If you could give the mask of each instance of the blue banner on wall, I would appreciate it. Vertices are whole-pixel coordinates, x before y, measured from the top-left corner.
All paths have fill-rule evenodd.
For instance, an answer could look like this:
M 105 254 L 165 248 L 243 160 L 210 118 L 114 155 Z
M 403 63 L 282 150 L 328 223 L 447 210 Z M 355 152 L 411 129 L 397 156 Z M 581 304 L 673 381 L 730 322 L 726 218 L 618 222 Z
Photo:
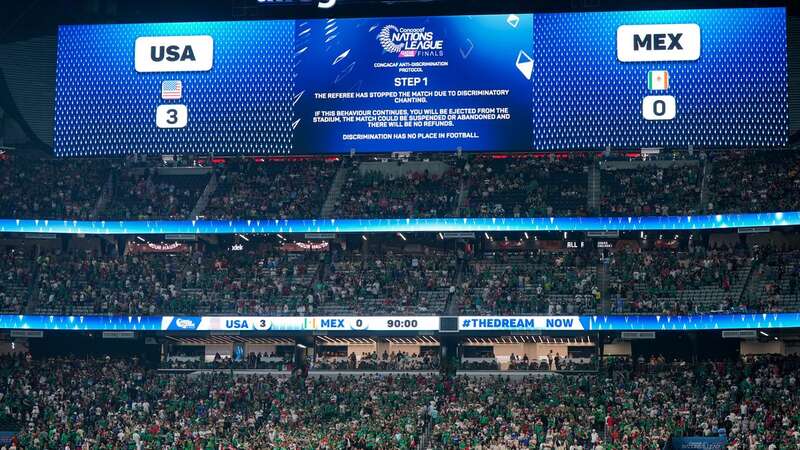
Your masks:
M 748 227 L 780 227 L 800 225 L 800 212 L 786 212 L 768 213 L 759 213 L 688 216 L 587 217 L 492 218 L 346 219 L 271 219 L 249 220 L 179 220 L 111 221 L 0 219 L 0 232 L 83 234 L 230 234 L 234 233 L 257 234 L 296 233 L 377 233 L 400 232 L 496 232 L 529 231 L 678 231 L 709 230 Z
M 785 8 L 750 8 L 740 9 L 299 20 L 62 26 L 58 38 L 54 147 L 58 156 L 93 156 L 138 153 L 293 154 L 411 151 L 511 151 L 649 147 L 761 147 L 786 145 L 788 133 Z

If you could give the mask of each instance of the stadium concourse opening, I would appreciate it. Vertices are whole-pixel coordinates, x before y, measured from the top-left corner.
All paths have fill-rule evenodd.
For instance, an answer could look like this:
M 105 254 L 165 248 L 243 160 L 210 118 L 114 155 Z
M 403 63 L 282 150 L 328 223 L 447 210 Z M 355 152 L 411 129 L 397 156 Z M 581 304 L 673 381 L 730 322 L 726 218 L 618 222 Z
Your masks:
M 68 2 L 4 2 L 0 30 L 0 450 L 222 449 L 327 450 L 785 450 L 800 449 L 800 128 L 797 1 L 594 2 L 409 0 L 170 1 L 77 0 Z

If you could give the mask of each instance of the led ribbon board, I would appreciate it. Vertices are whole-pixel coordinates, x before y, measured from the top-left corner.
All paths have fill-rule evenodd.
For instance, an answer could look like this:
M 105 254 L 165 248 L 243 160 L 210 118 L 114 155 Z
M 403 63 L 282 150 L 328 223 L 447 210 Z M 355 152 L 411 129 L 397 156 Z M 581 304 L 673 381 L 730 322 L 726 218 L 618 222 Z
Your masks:
M 337 233 L 441 232 L 459 232 L 616 231 L 683 231 L 754 227 L 780 227 L 800 225 L 800 212 L 777 212 L 771 213 L 728 214 L 692 216 L 581 217 L 497 218 L 339 219 L 272 219 L 250 220 L 190 220 L 108 221 L 0 219 L 0 232 L 79 234 L 218 234 Z
M 277 317 L 255 316 L 91 316 L 0 315 L 0 329 L 23 329 L 57 331 L 158 331 L 181 332 L 223 331 L 240 332 L 302 332 L 325 331 L 358 332 L 374 331 L 381 332 L 406 331 L 439 332 L 440 316 L 385 316 Z M 518 331 L 689 331 L 741 329 L 800 328 L 800 313 L 741 313 L 737 314 L 707 314 L 683 316 L 653 315 L 542 316 L 460 316 L 458 330 L 463 333 L 491 331 L 509 332 Z

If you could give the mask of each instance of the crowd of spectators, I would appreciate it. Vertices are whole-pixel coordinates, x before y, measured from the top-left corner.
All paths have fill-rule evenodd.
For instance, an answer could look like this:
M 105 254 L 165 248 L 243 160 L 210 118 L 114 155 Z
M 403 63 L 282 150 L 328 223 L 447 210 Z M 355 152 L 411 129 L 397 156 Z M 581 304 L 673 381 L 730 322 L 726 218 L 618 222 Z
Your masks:
M 219 312 L 231 311 L 240 314 L 269 315 L 305 315 L 314 313 L 315 306 L 319 304 L 319 298 L 312 294 L 312 284 L 316 280 L 318 261 L 316 255 L 305 253 L 297 254 L 275 253 L 260 254 L 246 252 L 235 254 L 214 254 L 206 258 L 202 273 L 197 274 L 196 278 L 184 284 L 191 303 L 200 305 L 200 311 Z M 193 311 L 198 309 L 193 304 L 181 307 L 181 311 Z
M 20 219 L 62 219 L 66 218 L 80 220 L 90 219 L 106 184 L 112 164 L 104 160 L 94 160 L 88 163 L 84 160 L 26 160 L 18 158 L 0 157 L 0 217 Z
M 683 164 L 663 167 L 644 165 L 638 165 L 632 169 L 602 170 L 603 194 L 601 204 L 602 215 L 621 216 L 684 215 L 696 215 L 700 209 L 701 175 L 701 167 L 697 165 Z
M 706 207 L 709 212 L 716 213 L 797 211 L 800 207 L 800 200 L 796 194 L 800 189 L 800 153 L 784 151 L 738 151 L 736 152 L 719 152 L 714 155 L 711 178 L 707 183 L 709 187 L 709 203 Z
M 569 314 L 588 313 L 596 311 L 600 296 L 595 269 L 595 261 L 590 252 L 542 252 L 515 254 L 500 252 L 480 256 L 468 263 L 460 290 L 460 302 L 462 311 L 474 313 L 513 314 L 537 313 L 544 314 Z
M 571 376 L 527 377 L 521 380 L 493 377 L 460 376 L 453 381 L 447 402 L 439 403 L 433 429 L 435 448 L 450 449 L 466 448 L 497 449 L 527 448 L 548 449 L 662 449 L 670 436 L 718 436 L 720 428 L 725 430 L 729 449 L 787 449 L 800 447 L 800 414 L 797 384 L 800 368 L 797 357 L 719 362 L 706 361 L 691 365 L 680 362 L 666 363 L 662 358 L 636 365 L 624 364 L 617 370 L 604 370 L 599 373 Z
M 333 259 L 328 268 L 325 278 L 314 287 L 327 311 L 350 310 L 360 310 L 366 313 L 385 314 L 435 314 L 441 311 L 445 305 L 448 296 L 453 293 L 456 273 L 458 267 L 456 258 L 453 254 L 426 253 L 408 254 L 388 252 L 380 254 L 352 254 Z
M 610 361 L 597 372 L 561 376 L 493 377 L 462 375 L 452 378 L 423 374 L 363 375 L 356 377 L 243 375 L 225 371 L 189 376 L 152 371 L 135 358 L 50 358 L 41 360 L 18 356 L 0 357 L 0 420 L 21 425 L 11 449 L 45 448 L 164 448 L 337 449 L 342 448 L 419 449 L 427 423 L 432 424 L 425 448 L 491 450 L 520 448 L 588 450 L 621 449 L 662 449 L 670 437 L 725 435 L 728 449 L 787 449 L 800 447 L 800 360 L 795 356 L 776 356 L 690 363 L 659 358 Z
M 233 219 L 278 218 L 285 219 L 318 217 L 339 163 L 320 160 L 307 160 L 279 162 L 271 161 L 260 163 L 249 160 L 231 160 L 226 162 L 218 177 L 217 187 L 203 214 L 206 218 L 217 219 Z
M 370 353 L 362 353 L 360 357 L 353 353 L 349 354 L 338 352 L 324 352 L 318 355 L 312 365 L 312 369 L 321 370 L 353 370 L 376 371 L 402 371 L 439 370 L 439 359 L 435 352 L 422 352 L 418 355 L 414 353 L 410 354 L 406 352 L 390 352 L 384 351 L 381 355 L 374 351 Z
M 612 253 L 609 261 L 611 308 L 614 313 L 693 314 L 707 312 L 742 312 L 750 310 L 759 310 L 759 304 L 747 305 L 740 302 L 740 290 L 735 290 L 734 286 L 741 288 L 751 263 L 751 256 L 746 249 L 723 247 L 707 249 L 702 246 L 695 246 L 688 250 L 656 249 L 641 251 L 617 251 Z
M 771 246 L 757 246 L 754 252 L 756 262 L 748 289 L 744 292 L 742 301 L 753 311 L 776 312 L 790 310 L 797 310 L 800 306 L 800 251 L 778 250 Z
M 472 156 L 456 161 L 413 162 L 419 165 L 402 174 L 390 175 L 393 170 L 374 171 L 355 159 L 329 214 L 336 217 L 362 218 L 451 217 L 527 217 L 588 215 L 588 189 L 592 166 L 600 167 L 599 198 L 599 214 L 617 216 L 792 211 L 800 207 L 795 194 L 800 187 L 800 153 L 785 151 L 714 152 L 710 157 L 648 161 L 618 161 L 612 156 L 596 159 L 594 155 L 516 155 Z M 182 219 L 189 218 L 212 174 L 171 173 L 163 162 L 117 163 L 106 160 L 27 160 L 7 156 L 0 158 L 0 216 L 25 219 L 100 219 L 113 220 Z M 230 159 L 215 166 L 217 187 L 201 215 L 214 219 L 253 218 L 318 218 L 340 164 L 339 160 L 311 159 L 273 161 Z M 701 190 L 705 184 L 709 197 L 700 204 Z M 706 160 L 712 165 L 704 181 L 703 176 Z M 443 164 L 451 167 L 440 174 Z M 105 192 L 110 178 L 112 190 Z
M 171 282 L 177 273 L 176 266 L 168 263 L 172 256 L 162 255 L 149 255 L 146 259 L 139 256 L 128 256 L 120 258 L 101 256 L 94 252 L 75 251 L 43 254 L 36 258 L 39 276 L 33 292 L 39 312 L 62 314 L 84 313 L 139 315 L 156 314 L 162 304 L 177 296 L 177 290 Z
M 578 156 L 566 158 L 517 158 L 505 159 L 476 158 L 468 162 L 464 169 L 469 191 L 468 204 L 464 216 L 491 217 L 518 217 L 567 216 L 586 215 L 587 199 L 587 176 L 590 159 Z
M 416 448 L 424 423 L 426 408 L 443 390 L 439 377 L 410 376 L 308 377 L 234 376 L 228 370 L 190 376 L 158 373 L 145 367 L 136 359 L 52 358 L 39 360 L 17 357 L 1 357 L 0 362 L 0 420 L 9 419 L 20 423 L 21 431 L 14 439 L 16 449 L 163 449 L 217 449 L 221 448 L 260 449 L 309 449 L 370 448 L 379 450 Z
M 316 300 L 311 291 L 312 282 L 318 263 L 313 255 L 206 252 L 197 249 L 191 253 L 163 254 L 128 254 L 122 257 L 100 256 L 93 252 L 76 251 L 41 255 L 37 259 L 39 279 L 33 290 L 39 312 L 62 314 L 66 313 L 144 315 L 164 313 L 228 313 L 266 315 L 302 315 L 312 313 Z
M 171 176 L 159 175 L 155 168 L 122 171 L 117 174 L 113 182 L 114 189 L 109 203 L 97 214 L 104 219 L 135 220 L 162 219 L 188 219 L 208 183 L 209 175 L 177 175 Z
M 263 370 L 267 369 L 280 371 L 291 367 L 291 359 L 285 356 L 278 356 L 274 353 L 269 354 L 263 353 L 250 352 L 244 357 L 238 360 L 234 359 L 229 356 L 223 356 L 217 353 L 211 361 L 206 361 L 203 356 L 195 357 L 191 357 L 171 355 L 163 360 L 160 366 L 163 369 L 182 370 Z
M 40 314 L 107 314 L 132 315 L 183 314 L 227 314 L 282 316 L 341 315 L 440 315 L 451 302 L 463 314 L 536 314 L 559 315 L 592 314 L 604 311 L 616 314 L 696 314 L 712 312 L 766 312 L 793 311 L 800 308 L 800 258 L 796 252 L 775 249 L 696 245 L 683 248 L 616 249 L 602 253 L 588 248 L 565 251 L 488 252 L 465 257 L 464 252 L 439 252 L 431 249 L 408 253 L 389 249 L 376 252 L 344 251 L 290 253 L 268 246 L 237 252 L 196 244 L 187 253 L 128 253 L 118 256 L 83 250 L 42 251 L 37 257 L 25 257 L 17 250 L 0 257 L 0 310 L 19 313 L 30 305 Z M 597 270 L 606 270 L 608 283 L 604 298 Z
M 495 356 L 493 350 L 479 357 L 462 357 L 459 366 L 461 370 L 476 371 L 496 371 L 500 370 L 517 371 L 579 371 L 598 370 L 597 362 L 595 357 L 561 355 L 551 350 L 549 354 L 531 358 L 526 354 L 520 356 L 513 353 L 502 361 Z
M 521 356 L 511 354 L 508 369 L 514 371 L 572 371 L 583 370 L 597 370 L 596 359 L 587 357 L 571 357 L 568 355 L 560 355 L 557 351 L 554 355 L 552 349 L 548 355 L 537 358 L 529 358 L 526 353 Z
M 450 217 L 454 214 L 460 188 L 461 170 L 457 168 L 451 168 L 439 176 L 428 172 L 411 172 L 401 175 L 389 176 L 377 171 L 361 173 L 356 167 L 343 185 L 334 210 L 335 217 L 370 218 L 385 218 Z
M 21 313 L 27 299 L 28 289 L 32 282 L 33 276 L 33 264 L 23 251 L 19 250 L 10 250 L 0 254 L 0 313 L 10 313 L 14 314 Z

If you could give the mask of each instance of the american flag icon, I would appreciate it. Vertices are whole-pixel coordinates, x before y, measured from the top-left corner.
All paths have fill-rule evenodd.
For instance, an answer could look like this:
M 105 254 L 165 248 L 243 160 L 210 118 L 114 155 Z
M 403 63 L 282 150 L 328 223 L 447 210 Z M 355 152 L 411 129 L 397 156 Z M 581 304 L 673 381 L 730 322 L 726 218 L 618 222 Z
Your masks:
M 179 80 L 168 80 L 162 81 L 161 90 L 161 95 L 162 99 L 181 99 L 182 95 L 182 82 Z

